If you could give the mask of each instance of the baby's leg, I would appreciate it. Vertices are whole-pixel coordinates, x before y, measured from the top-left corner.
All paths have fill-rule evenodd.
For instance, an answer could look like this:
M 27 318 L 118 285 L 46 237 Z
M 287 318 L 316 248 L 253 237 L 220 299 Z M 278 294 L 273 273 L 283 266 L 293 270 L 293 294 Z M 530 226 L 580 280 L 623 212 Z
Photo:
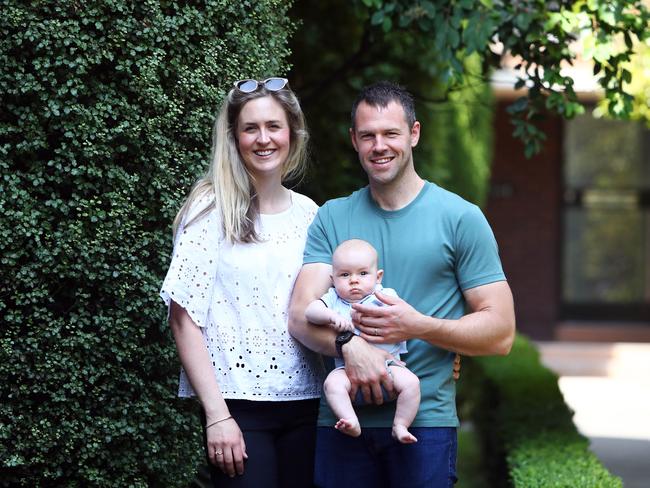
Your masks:
M 395 439 L 402 443 L 413 443 L 418 441 L 407 429 L 413 421 L 417 413 L 420 402 L 420 389 L 419 380 L 416 375 L 406 368 L 397 366 L 389 366 L 395 389 L 398 395 L 396 402 L 396 410 L 392 430 L 392 434 Z
M 351 436 L 356 437 L 360 435 L 361 431 L 360 423 L 352 405 L 349 395 L 351 385 L 343 367 L 332 371 L 327 377 L 324 384 L 324 391 L 327 401 L 334 413 L 339 419 L 335 425 L 336 429 Z

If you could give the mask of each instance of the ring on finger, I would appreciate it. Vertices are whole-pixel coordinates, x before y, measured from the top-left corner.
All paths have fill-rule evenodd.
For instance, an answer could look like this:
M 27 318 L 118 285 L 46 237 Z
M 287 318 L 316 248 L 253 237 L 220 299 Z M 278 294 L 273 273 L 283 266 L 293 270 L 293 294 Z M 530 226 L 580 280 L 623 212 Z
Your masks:
M 223 455 L 223 451 L 220 450 L 216 450 L 215 453 L 218 457 L 219 456 Z
M 379 331 L 378 328 L 374 328 L 374 335 L 377 336 L 379 335 Z

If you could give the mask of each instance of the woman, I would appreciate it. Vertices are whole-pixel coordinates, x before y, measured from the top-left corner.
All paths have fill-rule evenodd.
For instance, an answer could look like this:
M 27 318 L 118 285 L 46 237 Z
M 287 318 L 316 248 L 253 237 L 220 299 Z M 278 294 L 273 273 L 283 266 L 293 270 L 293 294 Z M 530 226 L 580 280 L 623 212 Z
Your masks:
M 203 408 L 206 453 L 211 465 L 213 486 L 312 487 L 315 425 L 323 373 L 319 361 L 287 334 L 287 312 L 291 291 L 301 265 L 307 229 L 318 207 L 313 201 L 282 186 L 285 180 L 301 175 L 304 169 L 308 135 L 299 102 L 284 78 L 270 78 L 264 81 L 244 80 L 236 82 L 222 106 L 215 125 L 211 163 L 207 174 L 197 183 L 174 221 L 175 244 L 172 261 L 160 294 L 170 308 L 169 319 L 182 365 L 179 396 L 197 396 Z

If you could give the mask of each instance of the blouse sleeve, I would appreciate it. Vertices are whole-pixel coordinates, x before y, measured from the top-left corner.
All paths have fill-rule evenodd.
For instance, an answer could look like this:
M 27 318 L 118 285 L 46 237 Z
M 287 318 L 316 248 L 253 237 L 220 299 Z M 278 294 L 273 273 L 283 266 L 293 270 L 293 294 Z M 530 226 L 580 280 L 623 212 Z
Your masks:
M 194 323 L 201 327 L 207 326 L 211 299 L 216 278 L 220 239 L 222 233 L 221 224 L 216 210 L 212 210 L 204 215 L 197 218 L 200 213 L 210 202 L 206 199 L 201 199 L 192 206 L 186 215 L 176 235 L 171 263 L 160 292 L 161 297 L 169 308 L 171 301 L 175 302 L 186 310 Z

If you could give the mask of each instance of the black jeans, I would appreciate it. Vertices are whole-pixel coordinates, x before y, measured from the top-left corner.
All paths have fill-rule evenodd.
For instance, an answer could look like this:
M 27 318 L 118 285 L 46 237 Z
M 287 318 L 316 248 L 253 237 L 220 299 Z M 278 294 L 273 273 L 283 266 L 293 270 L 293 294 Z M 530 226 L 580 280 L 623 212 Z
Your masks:
M 238 424 L 243 434 L 248 458 L 245 462 L 243 475 L 231 478 L 209 462 L 212 483 L 215 488 L 310 488 L 314 486 L 313 481 L 316 429 L 319 399 L 291 401 L 264 401 L 226 400 L 230 412 Z M 204 428 L 204 445 L 208 442 Z M 205 417 L 202 413 L 202 423 L 205 427 Z

